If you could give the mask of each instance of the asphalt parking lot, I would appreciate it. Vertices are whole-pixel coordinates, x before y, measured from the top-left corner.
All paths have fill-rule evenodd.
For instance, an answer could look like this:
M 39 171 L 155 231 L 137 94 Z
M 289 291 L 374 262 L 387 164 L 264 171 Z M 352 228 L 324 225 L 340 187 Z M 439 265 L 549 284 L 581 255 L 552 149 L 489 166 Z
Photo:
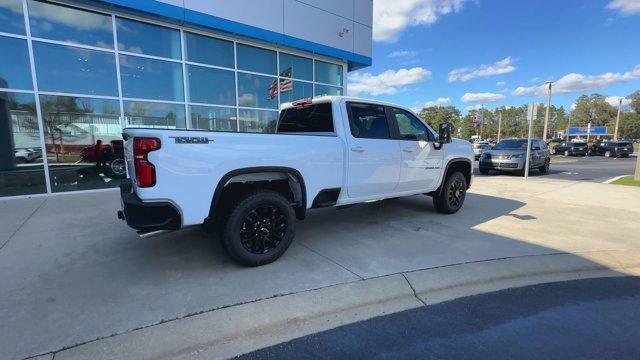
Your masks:
M 549 173 L 544 175 L 535 170 L 531 171 L 530 176 L 538 177 L 542 176 L 555 179 L 596 182 L 603 182 L 615 177 L 625 175 L 630 175 L 634 173 L 636 157 L 620 158 L 606 158 L 602 156 L 592 156 L 584 157 L 572 156 L 566 157 L 562 155 L 552 155 Z M 476 160 L 475 165 L 475 174 L 480 177 L 489 176 L 517 176 L 509 173 L 501 173 L 493 172 L 488 175 L 483 175 L 478 172 L 478 163 Z

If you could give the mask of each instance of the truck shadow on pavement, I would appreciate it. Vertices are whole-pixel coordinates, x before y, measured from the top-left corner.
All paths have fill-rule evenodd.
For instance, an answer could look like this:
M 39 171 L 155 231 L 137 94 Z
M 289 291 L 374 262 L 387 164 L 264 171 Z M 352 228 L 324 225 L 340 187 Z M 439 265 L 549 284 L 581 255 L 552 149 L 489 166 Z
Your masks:
M 150 239 L 140 239 L 112 214 L 118 203 L 117 195 L 109 193 L 50 197 L 10 239 L 0 253 L 0 323 L 2 358 L 17 359 L 49 352 L 195 314 L 266 298 L 396 273 L 502 258 L 558 253 L 564 251 L 497 234 L 482 228 L 495 222 L 499 226 L 519 227 L 540 221 L 536 215 L 523 213 L 524 202 L 504 198 L 468 193 L 464 208 L 455 215 L 443 215 L 435 212 L 429 197 L 418 196 L 365 204 L 342 210 L 322 209 L 309 212 L 306 220 L 299 223 L 297 235 L 291 248 L 275 263 L 255 268 L 242 267 L 229 260 L 216 235 L 208 234 L 196 227 Z M 62 211 L 73 202 L 74 213 Z

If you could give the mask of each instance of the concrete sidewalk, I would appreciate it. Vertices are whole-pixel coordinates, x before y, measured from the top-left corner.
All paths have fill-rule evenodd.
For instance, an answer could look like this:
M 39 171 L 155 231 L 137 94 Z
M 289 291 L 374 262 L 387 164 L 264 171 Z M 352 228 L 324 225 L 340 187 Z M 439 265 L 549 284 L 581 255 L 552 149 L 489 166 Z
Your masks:
M 516 259 L 542 255 L 567 254 L 563 262 L 579 264 L 585 262 L 599 271 L 625 271 L 634 267 L 614 257 L 612 262 L 599 257 L 590 259 L 588 254 L 619 250 L 616 255 L 640 249 L 640 189 L 601 184 L 553 181 L 538 177 L 525 182 L 520 178 L 477 178 L 462 211 L 455 215 L 446 216 L 435 213 L 428 198 L 420 196 L 359 206 L 344 210 L 325 209 L 312 212 L 306 221 L 300 223 L 297 237 L 289 251 L 276 263 L 253 269 L 239 267 L 229 260 L 218 243 L 198 229 L 191 229 L 152 239 L 141 240 L 112 214 L 119 204 L 117 191 L 0 202 L 0 293 L 1 358 L 15 359 L 58 351 L 56 358 L 86 351 L 88 346 L 98 346 L 107 354 L 119 354 L 113 342 L 139 334 L 135 329 L 153 332 L 188 319 L 206 324 L 199 316 L 230 316 L 229 311 L 240 311 L 226 320 L 238 324 L 237 331 L 248 331 L 251 325 L 270 324 L 267 318 L 283 316 L 282 312 L 266 311 L 263 318 L 250 318 L 238 304 L 248 304 L 256 309 L 275 309 L 268 304 L 284 294 L 312 294 L 314 289 L 336 289 L 336 285 L 349 287 L 388 277 L 390 282 L 374 286 L 385 291 L 364 290 L 355 298 L 360 302 L 381 304 L 377 311 L 362 313 L 372 315 L 427 303 L 434 289 L 419 287 L 416 271 L 483 262 L 495 259 Z M 359 307 L 355 305 L 340 305 L 351 291 L 337 290 L 338 294 L 316 303 L 326 306 Z M 311 310 L 302 308 L 288 316 L 302 315 L 298 321 L 305 326 L 304 315 Z M 380 300 L 380 294 L 396 294 L 395 301 Z M 508 274 L 518 266 L 499 265 Z M 441 272 L 437 279 L 452 279 L 451 275 Z M 222 339 L 229 344 L 233 343 L 234 335 Z M 184 348 L 178 351 L 181 355 L 193 353 Z M 160 335 L 149 343 L 167 338 Z

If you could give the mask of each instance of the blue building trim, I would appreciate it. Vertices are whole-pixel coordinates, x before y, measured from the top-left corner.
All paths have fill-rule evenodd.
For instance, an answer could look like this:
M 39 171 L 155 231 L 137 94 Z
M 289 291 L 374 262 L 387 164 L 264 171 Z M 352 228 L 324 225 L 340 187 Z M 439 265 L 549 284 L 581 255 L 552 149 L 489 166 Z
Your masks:
M 139 15 L 144 15 L 163 20 L 179 25 L 188 25 L 207 28 L 232 34 L 251 38 L 279 45 L 287 46 L 316 54 L 347 60 L 349 71 L 372 65 L 372 59 L 365 56 L 294 37 L 237 22 L 173 5 L 167 4 L 153 0 L 84 0 L 84 2 L 95 4 L 106 8 L 113 7 L 119 10 Z

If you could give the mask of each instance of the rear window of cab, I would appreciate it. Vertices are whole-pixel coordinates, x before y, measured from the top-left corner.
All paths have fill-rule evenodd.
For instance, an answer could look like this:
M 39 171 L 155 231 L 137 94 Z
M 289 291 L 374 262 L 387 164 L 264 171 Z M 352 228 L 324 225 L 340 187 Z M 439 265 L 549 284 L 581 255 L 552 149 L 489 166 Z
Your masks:
M 304 106 L 287 108 L 281 111 L 276 132 L 279 133 L 333 133 L 334 129 L 331 103 L 321 103 Z

